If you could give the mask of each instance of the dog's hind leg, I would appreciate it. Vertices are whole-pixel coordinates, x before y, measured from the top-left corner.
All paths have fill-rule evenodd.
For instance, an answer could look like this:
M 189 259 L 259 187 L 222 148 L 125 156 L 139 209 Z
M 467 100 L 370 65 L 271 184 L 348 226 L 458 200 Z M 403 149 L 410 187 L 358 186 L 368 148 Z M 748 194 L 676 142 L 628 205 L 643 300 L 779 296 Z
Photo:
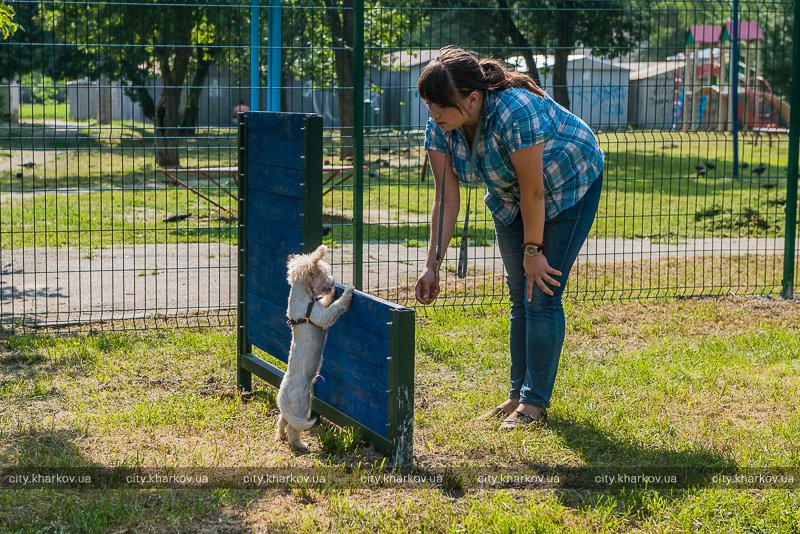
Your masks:
M 295 448 L 301 450 L 307 450 L 307 444 L 301 440 L 301 431 L 298 430 L 290 426 L 286 427 L 287 436 L 287 440 L 290 445 Z
M 287 426 L 287 422 L 282 414 L 279 416 L 277 428 L 275 434 L 275 441 L 281 441 L 287 438 L 287 434 L 286 430 Z

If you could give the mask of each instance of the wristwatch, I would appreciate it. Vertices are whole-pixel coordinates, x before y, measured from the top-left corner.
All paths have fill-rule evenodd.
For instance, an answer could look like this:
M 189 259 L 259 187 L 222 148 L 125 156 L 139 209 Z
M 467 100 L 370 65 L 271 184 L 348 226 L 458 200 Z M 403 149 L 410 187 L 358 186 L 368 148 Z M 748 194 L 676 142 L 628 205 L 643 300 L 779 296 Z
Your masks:
M 535 256 L 539 254 L 542 254 L 545 246 L 544 242 L 540 243 L 527 242 L 522 245 L 525 254 L 529 256 Z

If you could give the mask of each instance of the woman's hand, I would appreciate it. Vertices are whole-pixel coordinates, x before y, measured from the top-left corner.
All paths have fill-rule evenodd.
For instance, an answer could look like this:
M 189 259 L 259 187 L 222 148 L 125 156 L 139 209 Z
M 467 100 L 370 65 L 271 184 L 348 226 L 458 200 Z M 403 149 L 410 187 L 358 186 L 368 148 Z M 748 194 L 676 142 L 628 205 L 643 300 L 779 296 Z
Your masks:
M 552 296 L 555 292 L 547 285 L 549 284 L 555 287 L 560 287 L 561 283 L 551 276 L 562 276 L 561 272 L 554 268 L 550 267 L 546 257 L 542 253 L 532 256 L 525 254 L 523 264 L 527 280 L 527 296 L 529 303 L 532 299 L 534 282 L 539 287 L 541 291 L 547 295 Z
M 418 302 L 425 305 L 431 304 L 438 296 L 440 291 L 438 270 L 430 268 L 426 266 L 419 278 L 416 284 L 415 291 L 415 295 Z

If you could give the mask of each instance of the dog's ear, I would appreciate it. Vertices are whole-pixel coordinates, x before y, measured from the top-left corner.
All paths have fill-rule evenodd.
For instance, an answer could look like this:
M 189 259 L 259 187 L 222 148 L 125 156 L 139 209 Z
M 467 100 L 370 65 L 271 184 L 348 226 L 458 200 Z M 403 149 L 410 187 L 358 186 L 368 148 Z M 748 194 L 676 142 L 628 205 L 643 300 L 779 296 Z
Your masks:
M 319 245 L 311 255 L 312 261 L 317 262 L 323 259 L 328 252 L 329 248 L 325 245 Z

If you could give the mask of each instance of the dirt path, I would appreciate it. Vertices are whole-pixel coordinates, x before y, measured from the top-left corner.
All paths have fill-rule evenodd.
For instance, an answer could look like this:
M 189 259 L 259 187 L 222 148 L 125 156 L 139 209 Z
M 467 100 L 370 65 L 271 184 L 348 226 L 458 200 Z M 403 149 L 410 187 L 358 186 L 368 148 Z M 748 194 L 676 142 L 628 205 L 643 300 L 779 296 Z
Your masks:
M 173 315 L 208 312 L 235 307 L 237 258 L 235 246 L 217 243 L 130 246 L 91 251 L 72 248 L 37 248 L 0 252 L 0 323 L 66 323 L 146 317 L 156 314 Z M 587 241 L 578 262 L 604 264 L 704 256 L 747 255 L 778 255 L 783 253 L 783 239 L 698 239 L 679 244 L 654 244 L 647 240 L 600 239 Z M 363 280 L 366 290 L 376 292 L 413 284 L 426 257 L 425 247 L 408 247 L 395 243 L 372 243 L 364 248 Z M 502 273 L 502 263 L 496 247 L 470 247 L 470 269 Z M 347 282 L 353 281 L 353 249 L 350 244 L 333 249 L 331 259 L 337 280 Z M 450 248 L 446 261 L 454 265 L 457 258 L 457 250 Z

